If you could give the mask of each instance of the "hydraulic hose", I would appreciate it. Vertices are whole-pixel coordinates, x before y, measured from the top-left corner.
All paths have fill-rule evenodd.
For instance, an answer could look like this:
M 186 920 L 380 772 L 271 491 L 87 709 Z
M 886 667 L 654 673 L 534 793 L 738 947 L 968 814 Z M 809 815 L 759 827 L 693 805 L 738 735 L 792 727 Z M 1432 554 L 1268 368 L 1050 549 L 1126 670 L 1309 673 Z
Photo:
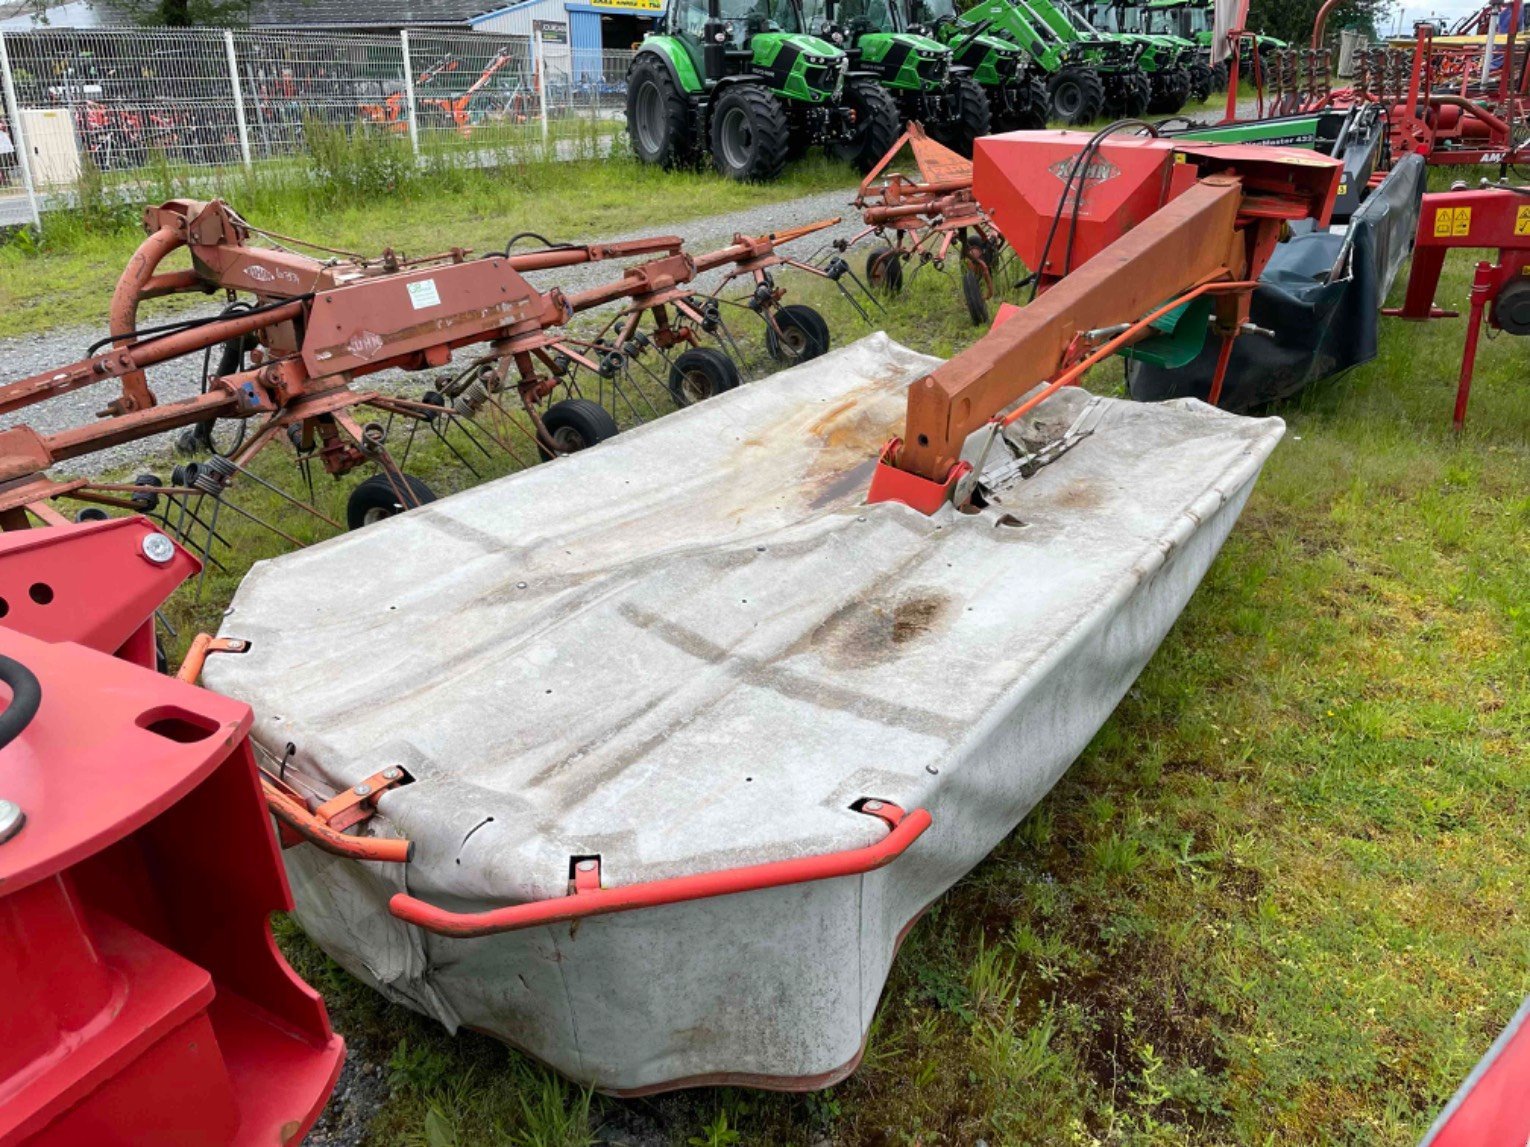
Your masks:
M 22 662 L 0 654 L 0 681 L 9 686 L 12 692 L 12 700 L 0 716 L 0 749 L 4 748 L 25 730 L 37 713 L 41 699 L 41 687 L 36 677 Z

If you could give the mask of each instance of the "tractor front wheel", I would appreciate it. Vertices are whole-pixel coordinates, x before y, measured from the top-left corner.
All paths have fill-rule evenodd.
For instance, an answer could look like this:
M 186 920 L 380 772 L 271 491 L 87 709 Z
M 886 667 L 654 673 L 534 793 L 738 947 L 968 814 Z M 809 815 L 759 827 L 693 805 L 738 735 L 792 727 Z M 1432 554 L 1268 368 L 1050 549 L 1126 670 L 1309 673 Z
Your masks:
M 901 121 L 897 104 L 890 94 L 875 81 L 865 78 L 851 78 L 844 86 L 843 101 L 852 121 L 848 135 L 830 144 L 827 149 L 831 157 L 850 164 L 863 174 L 870 171 L 890 150 L 901 133 Z
M 1069 66 L 1052 75 L 1048 88 L 1050 108 L 1050 118 L 1072 126 L 1087 124 L 1099 118 L 1104 107 L 1105 100 L 1103 83 L 1097 73 L 1086 68 Z
M 750 82 L 730 85 L 716 102 L 711 121 L 711 143 L 713 163 L 721 174 L 736 181 L 756 183 L 772 181 L 779 176 L 786 160 L 790 130 L 786 114 L 778 100 L 762 87 Z
M 1190 64 L 1186 71 L 1188 86 L 1188 98 L 1191 103 L 1199 105 L 1205 102 L 1210 96 L 1215 88 L 1215 81 L 1212 69 L 1204 62 L 1197 60 Z
M 688 101 L 679 90 L 664 64 L 651 53 L 641 54 L 634 63 L 629 77 L 627 97 L 627 123 L 634 153 L 640 161 L 669 169 L 688 165 L 694 161 L 696 148 Z
M 953 77 L 951 94 L 952 118 L 944 125 L 939 133 L 932 133 L 942 143 L 966 158 L 971 159 L 975 140 L 990 133 L 990 115 L 988 102 L 981 86 L 969 74 Z
M 1183 68 L 1174 68 L 1152 74 L 1153 94 L 1147 110 L 1154 114 L 1174 115 L 1181 110 L 1189 96 L 1190 86 L 1189 77 Z

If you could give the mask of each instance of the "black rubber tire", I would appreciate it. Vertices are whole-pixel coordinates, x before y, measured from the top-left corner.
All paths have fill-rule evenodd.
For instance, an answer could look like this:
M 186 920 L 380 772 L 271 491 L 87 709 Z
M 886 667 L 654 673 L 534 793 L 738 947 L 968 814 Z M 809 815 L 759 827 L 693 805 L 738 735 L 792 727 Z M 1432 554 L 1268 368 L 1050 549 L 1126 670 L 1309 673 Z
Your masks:
M 900 293 L 903 286 L 902 260 L 892 248 L 887 246 L 878 246 L 868 253 L 865 266 L 867 284 L 870 289 L 892 295 Z
M 1213 85 L 1213 91 L 1217 93 L 1226 93 L 1229 81 L 1229 72 L 1228 61 L 1224 60 L 1212 67 Z
M 781 103 L 762 86 L 754 83 L 739 83 L 729 86 L 717 100 L 712 113 L 710 137 L 713 165 L 724 176 L 739 182 L 760 183 L 773 181 L 780 175 L 785 163 L 791 127 Z
M 567 454 L 590 448 L 615 436 L 620 431 L 613 416 L 597 402 L 582 398 L 571 398 L 552 403 L 540 418 L 559 454 Z M 554 455 L 539 441 L 538 449 L 545 461 Z
M 676 85 L 664 63 L 652 53 L 639 53 L 628 75 L 626 112 L 629 137 L 634 155 L 641 161 L 669 169 L 691 165 L 696 159 L 697 143 L 689 101 Z
M 1189 102 L 1198 105 L 1204 103 L 1210 96 L 1215 88 L 1214 76 L 1211 68 L 1206 63 L 1195 59 L 1186 69 Z
M 1107 113 L 1117 117 L 1138 118 L 1146 113 L 1152 96 L 1152 86 L 1147 76 L 1139 71 L 1125 73 L 1118 78 L 1117 89 L 1117 99 L 1114 106 L 1107 106 Z
M 1184 106 L 1189 94 L 1189 78 L 1183 68 L 1175 68 L 1153 74 L 1153 94 L 1147 109 L 1152 114 L 1172 115 L 1178 113 Z
M 765 336 L 767 351 L 773 359 L 786 363 L 801 363 L 825 354 L 830 347 L 830 335 L 827 323 L 815 309 L 801 304 L 782 305 L 775 313 L 776 323 L 787 340 L 786 344 L 767 323 Z
M 964 267 L 962 275 L 962 292 L 969 316 L 974 326 L 985 326 L 989 320 L 988 302 L 984 296 L 982 282 L 978 275 L 969 267 Z
M 74 516 L 74 522 L 79 523 L 92 522 L 108 520 L 109 516 L 106 511 L 98 507 L 86 507 L 77 511 Z
M 706 347 L 687 350 L 674 360 L 668 378 L 668 388 L 675 406 L 680 409 L 740 386 L 741 379 L 736 366 L 726 354 L 715 348 Z
M 975 140 L 990 134 L 990 113 L 987 98 L 981 86 L 969 75 L 953 76 L 951 97 L 956 117 L 946 124 L 937 135 L 939 141 L 965 158 L 971 159 Z
M 1103 83 L 1097 73 L 1087 68 L 1071 66 L 1060 70 L 1051 77 L 1048 86 L 1049 119 L 1071 126 L 1086 124 L 1100 118 L 1105 102 Z
M 850 138 L 832 143 L 825 149 L 831 157 L 850 164 L 863 174 L 871 170 L 888 152 L 901 134 L 901 122 L 896 100 L 884 89 L 870 78 L 851 78 L 845 84 L 842 101 L 855 117 L 855 128 Z
M 1047 128 L 1049 107 L 1048 92 L 1045 84 L 1039 79 L 1033 77 L 1024 82 L 1029 94 L 1028 105 L 1018 113 L 1015 130 L 1041 130 Z
M 346 515 L 348 529 L 354 530 L 400 513 L 411 507 L 401 504 L 393 483 L 388 474 L 380 472 L 369 477 L 357 485 L 347 500 Z M 436 495 L 423 481 L 408 474 L 401 474 L 410 500 L 415 506 L 435 501 Z

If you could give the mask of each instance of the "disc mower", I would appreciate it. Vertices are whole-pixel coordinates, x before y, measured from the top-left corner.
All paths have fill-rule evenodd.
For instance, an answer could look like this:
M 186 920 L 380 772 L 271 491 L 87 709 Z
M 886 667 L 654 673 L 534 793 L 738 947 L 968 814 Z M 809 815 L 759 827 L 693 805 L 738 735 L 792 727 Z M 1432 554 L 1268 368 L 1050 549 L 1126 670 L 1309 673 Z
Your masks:
M 709 151 L 716 170 L 738 181 L 767 181 L 778 177 L 787 159 L 816 145 L 865 171 L 881 156 L 900 130 L 897 105 L 870 75 L 851 74 L 847 53 L 830 41 L 809 35 L 798 0 L 671 0 L 658 30 L 644 39 L 628 71 L 626 119 L 634 153 L 643 162 L 669 167 L 687 166 Z
M 1497 249 L 1496 261 L 1481 260 L 1476 264 L 1471 289 L 1464 350 L 1458 379 L 1453 424 L 1458 432 L 1464 425 L 1482 326 L 1514 336 L 1530 335 L 1530 187 L 1487 186 L 1471 191 L 1459 184 L 1449 192 L 1425 194 L 1403 307 L 1386 309 L 1382 313 L 1413 321 L 1459 317 L 1460 312 L 1436 306 L 1436 294 L 1446 255 L 1456 249 Z

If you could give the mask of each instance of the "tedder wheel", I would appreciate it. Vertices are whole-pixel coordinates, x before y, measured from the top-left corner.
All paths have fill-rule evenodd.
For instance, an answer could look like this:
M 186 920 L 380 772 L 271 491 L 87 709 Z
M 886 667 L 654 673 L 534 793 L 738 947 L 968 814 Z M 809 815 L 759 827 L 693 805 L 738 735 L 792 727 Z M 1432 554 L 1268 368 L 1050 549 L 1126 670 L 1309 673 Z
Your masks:
M 941 141 L 965 158 L 972 158 L 975 140 L 990 133 L 990 113 L 987 99 L 982 88 L 972 76 L 963 74 L 953 78 L 953 102 L 956 114 L 940 134 Z
M 962 293 L 970 318 L 975 326 L 985 325 L 989 318 L 988 302 L 984 295 L 982 281 L 975 271 L 968 267 L 963 269 L 962 286 Z
M 767 351 L 774 360 L 787 362 L 803 362 L 825 354 L 829 347 L 829 329 L 827 323 L 817 311 L 805 305 L 793 304 L 780 307 L 775 316 L 781 335 L 767 324 L 766 331 Z
M 1071 66 L 1062 69 L 1052 76 L 1049 86 L 1050 118 L 1072 126 L 1086 124 L 1100 117 L 1104 104 L 1104 87 L 1098 74 L 1086 68 Z
M 902 260 L 893 248 L 880 245 L 869 252 L 866 261 L 866 277 L 868 285 L 874 290 L 882 291 L 888 294 L 896 294 L 901 291 L 903 283 Z
M 853 119 L 852 134 L 829 145 L 826 149 L 832 158 L 848 163 L 864 174 L 872 169 L 886 154 L 897 140 L 901 131 L 901 121 L 896 100 L 873 79 L 853 78 L 847 81 L 844 88 L 843 100 Z
M 668 389 L 677 408 L 690 406 L 737 387 L 741 381 L 737 368 L 731 359 L 723 352 L 714 348 L 693 348 L 679 355 L 672 364 L 668 380 Z
M 75 523 L 81 523 L 107 520 L 109 516 L 106 511 L 98 507 L 86 507 L 77 511 L 74 517 Z
M 559 454 L 574 453 L 596 445 L 613 437 L 618 433 L 618 427 L 613 416 L 597 402 L 582 398 L 571 398 L 553 403 L 542 416 L 541 421 Z M 552 456 L 539 441 L 538 448 L 544 460 Z
M 651 53 L 640 54 L 633 64 L 628 83 L 627 102 L 627 123 L 634 153 L 640 161 L 658 165 L 667 169 L 687 165 L 695 159 L 696 145 L 688 104 L 663 63 Z
M 785 163 L 790 127 L 785 113 L 777 99 L 756 83 L 738 83 L 730 86 L 717 101 L 712 117 L 711 132 L 712 159 L 717 170 L 725 176 L 740 182 L 767 182 L 778 178 Z
M 347 502 L 346 515 L 348 528 L 354 530 L 400 513 L 414 505 L 421 505 L 434 501 L 436 496 L 423 481 L 408 474 L 401 474 L 411 505 L 404 505 L 388 473 L 380 472 L 362 481 L 352 492 Z

